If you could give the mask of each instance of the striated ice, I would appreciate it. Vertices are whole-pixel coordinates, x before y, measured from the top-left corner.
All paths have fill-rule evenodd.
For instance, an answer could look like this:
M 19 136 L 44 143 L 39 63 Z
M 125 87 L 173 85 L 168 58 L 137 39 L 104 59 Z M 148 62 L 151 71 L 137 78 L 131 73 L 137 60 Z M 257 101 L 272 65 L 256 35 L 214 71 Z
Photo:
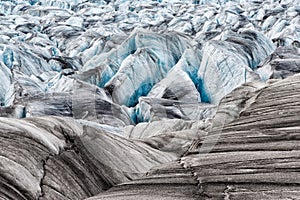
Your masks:
M 1 106 L 4 105 L 5 105 L 5 96 L 9 87 L 10 87 L 12 76 L 12 75 L 9 69 L 0 61 L 0 75 L 1 79 L 0 90 L 0 100 Z
M 123 104 L 127 106 L 134 106 L 137 102 L 138 98 L 145 95 L 149 92 L 153 85 L 166 76 L 167 72 L 177 63 L 181 55 L 187 46 L 187 42 L 185 38 L 173 34 L 159 35 L 153 33 L 139 32 L 135 36 L 135 44 L 137 51 L 125 59 L 122 63 L 119 70 L 105 86 L 111 93 L 114 101 L 120 104 Z
M 259 66 L 258 67 L 256 71 L 259 75 L 261 79 L 265 81 L 269 79 L 283 79 L 293 75 L 300 72 L 300 52 L 299 47 L 297 42 L 294 42 L 294 43 L 288 46 L 279 47 Z
M 225 41 L 211 41 L 207 43 L 205 47 L 203 47 L 203 56 L 200 68 L 198 73 L 199 81 L 198 90 L 200 91 L 202 102 L 217 103 L 222 97 L 232 91 L 236 87 L 248 81 L 258 79 L 257 75 L 251 70 L 256 68 L 258 64 L 266 58 L 274 49 L 274 47 L 269 40 L 259 33 L 251 31 L 244 31 L 238 35 L 232 34 L 225 36 Z M 214 76 L 214 79 L 210 78 Z
M 175 107 L 189 98 L 193 102 L 199 101 L 217 103 L 222 96 L 246 81 L 258 78 L 257 73 L 265 80 L 274 72 L 267 65 L 256 70 L 256 66 L 268 55 L 273 51 L 271 40 L 278 46 L 285 46 L 295 44 L 299 37 L 299 25 L 298 7 L 294 6 L 295 2 L 287 1 L 283 3 L 278 1 L 267 2 L 241 1 L 195 1 L 191 0 L 179 1 L 170 1 L 166 0 L 156 1 L 145 0 L 141 1 L 96 1 L 88 2 L 81 0 L 21 1 L 23 0 L 1 2 L 3 12 L 1 18 L 1 60 L 7 72 L 10 81 L 3 81 L 8 84 L 17 83 L 30 90 L 48 92 L 72 92 L 71 80 L 77 79 L 101 87 L 110 95 L 106 100 L 123 106 L 133 122 L 137 118 L 136 113 L 147 113 L 149 107 L 144 111 L 140 109 L 139 98 L 145 96 L 157 105 L 161 106 L 174 104 L 173 111 L 177 116 L 186 117 L 185 113 L 198 104 L 194 104 L 188 109 Z M 260 35 L 255 37 L 243 33 L 252 30 L 259 31 L 271 39 L 267 40 Z M 234 78 L 223 68 L 218 74 L 215 67 L 226 66 L 225 61 L 229 63 Z M 10 95 L 4 95 L 10 87 L 2 86 L 3 93 L 2 97 L 4 102 L 12 102 Z M 211 59 L 209 54 L 214 48 L 222 53 L 214 52 L 218 59 Z M 288 60 L 283 63 L 288 62 L 292 70 L 294 61 Z M 127 108 L 136 105 L 138 112 Z M 144 117 L 139 114 L 139 121 L 144 118 L 148 120 L 152 117 Z M 26 83 L 28 79 L 33 79 L 34 84 Z M 216 77 L 221 77 L 219 81 L 215 83 Z M 210 96 L 216 90 L 220 93 Z M 16 77 L 26 76 L 24 80 Z M 46 73 L 54 70 L 57 73 Z M 183 87 L 185 82 L 189 87 Z
M 136 107 L 136 122 L 142 122 L 157 121 L 169 119 L 197 120 L 200 120 L 212 117 L 215 112 L 216 106 L 210 104 L 194 102 L 186 102 L 175 100 L 171 100 L 162 98 L 158 98 L 140 97 L 139 103 Z
M 194 84 L 186 72 L 182 70 L 177 68 L 173 68 L 166 76 L 165 78 L 156 84 L 155 85 L 148 94 L 147 97 L 156 98 L 162 98 L 174 100 L 178 100 L 191 103 L 192 102 L 198 102 L 200 96 Z
M 299 1 L 290 0 L 120 0 L 0 0 L 0 165 L 0 199 L 107 199 L 190 199 L 228 197 L 239 199 L 281 199 L 296 199 L 299 195 L 299 179 L 296 161 L 299 157 L 298 127 L 299 121 L 299 95 L 300 52 Z M 199 181 L 205 184 L 199 193 Z M 201 154 L 208 149 L 214 151 L 209 154 Z M 219 140 L 216 146 L 211 139 Z

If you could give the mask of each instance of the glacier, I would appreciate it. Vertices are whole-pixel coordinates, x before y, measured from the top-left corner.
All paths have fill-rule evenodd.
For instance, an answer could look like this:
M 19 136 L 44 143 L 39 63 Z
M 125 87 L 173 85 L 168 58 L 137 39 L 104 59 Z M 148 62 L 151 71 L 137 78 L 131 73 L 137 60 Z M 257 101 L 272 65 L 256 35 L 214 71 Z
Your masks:
M 263 199 L 296 198 L 300 196 L 298 167 L 299 163 L 299 130 L 300 14 L 299 0 L 147 0 L 1 0 L 0 6 L 0 199 L 134 199 Z
M 199 83 L 198 87 L 203 101 L 210 103 L 217 103 L 224 96 L 243 83 L 257 79 L 257 74 L 253 73 L 253 71 L 261 61 L 263 61 L 268 55 L 274 51 L 274 45 L 269 40 L 259 33 L 248 31 L 238 33 L 238 35 L 229 33 L 228 35 L 223 36 L 225 40 L 208 42 L 203 48 L 204 53 L 198 73 Z M 216 80 L 212 80 L 213 75 Z

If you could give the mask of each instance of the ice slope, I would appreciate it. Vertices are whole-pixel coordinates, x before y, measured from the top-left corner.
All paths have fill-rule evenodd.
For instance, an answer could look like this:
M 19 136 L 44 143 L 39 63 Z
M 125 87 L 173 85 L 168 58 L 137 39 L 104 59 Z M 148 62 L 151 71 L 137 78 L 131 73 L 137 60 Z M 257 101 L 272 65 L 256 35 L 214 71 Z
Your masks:
M 235 88 L 246 82 L 249 82 L 258 79 L 257 75 L 254 71 L 260 62 L 267 58 L 275 49 L 274 45 L 263 35 L 257 32 L 247 30 L 236 34 L 229 34 L 224 36 L 226 40 L 222 41 L 213 41 L 207 42 L 206 46 L 203 47 L 203 58 L 198 73 L 199 83 L 198 88 L 200 92 L 202 101 L 210 103 L 215 103 L 219 102 L 221 98 L 230 92 Z
M 112 77 L 110 81 L 105 84 L 105 88 L 107 88 L 112 95 L 114 101 L 120 104 L 128 106 L 133 106 L 136 104 L 139 97 L 147 95 L 150 90 L 153 86 L 155 84 L 165 77 L 168 71 L 177 63 L 185 49 L 187 48 L 188 44 L 187 39 L 176 34 L 172 33 L 168 33 L 161 35 L 138 31 L 138 33 L 133 36 L 135 38 L 134 53 L 126 57 L 126 58 L 122 63 L 116 74 Z
M 218 198 L 255 199 L 266 198 L 275 199 L 299 197 L 298 149 L 299 100 L 299 67 L 300 17 L 299 0 L 233 0 L 89 0 L 1 0 L 0 6 L 0 199 L 84 199 L 94 196 L 90 199 L 185 199 Z M 201 155 L 206 147 L 214 153 Z

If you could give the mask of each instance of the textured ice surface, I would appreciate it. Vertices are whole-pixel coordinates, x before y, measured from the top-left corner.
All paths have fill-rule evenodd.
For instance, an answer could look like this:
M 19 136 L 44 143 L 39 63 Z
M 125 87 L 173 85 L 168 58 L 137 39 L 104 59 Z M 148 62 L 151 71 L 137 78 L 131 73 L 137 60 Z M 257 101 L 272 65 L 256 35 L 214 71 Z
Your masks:
M 199 199 L 203 198 L 218 199 L 296 199 L 300 196 L 298 167 L 299 153 L 299 77 L 300 17 L 299 0 L 231 0 L 14 0 L 0 0 L 0 199 L 84 199 L 95 196 L 91 199 Z M 207 147 L 214 152 L 210 154 L 202 154 Z M 219 139 L 217 144 L 213 143 L 215 138 Z
M 128 55 L 126 59 L 123 60 L 117 72 L 105 86 L 112 95 L 114 101 L 120 104 L 128 106 L 134 106 L 137 102 L 139 97 L 147 95 L 153 86 L 155 84 L 165 77 L 167 73 L 178 61 L 188 44 L 187 39 L 179 35 L 172 33 L 160 35 L 137 30 L 138 32 L 132 36 L 135 42 L 132 45 L 131 49 L 132 54 Z
M 258 67 L 257 72 L 260 75 L 261 79 L 266 80 L 271 78 L 274 79 L 282 79 L 293 75 L 297 73 L 299 73 L 300 61 L 300 55 L 299 44 L 295 42 L 296 43 L 290 44 L 292 45 L 277 48 L 275 52 L 274 52 Z
M 222 41 L 210 41 L 203 49 L 203 58 L 198 73 L 199 83 L 198 88 L 200 92 L 202 101 L 210 103 L 217 103 L 222 97 L 230 92 L 235 88 L 243 83 L 257 79 L 257 75 L 253 71 L 261 61 L 263 61 L 274 49 L 273 44 L 265 37 L 261 34 L 253 31 L 244 31 L 238 34 L 229 34 L 224 36 L 226 40 Z
M 3 80 L 0 89 L 1 105 L 12 106 L 17 102 L 25 102 L 24 98 L 30 99 L 30 96 L 54 94 L 72 97 L 74 79 L 104 88 L 106 95 L 104 101 L 121 106 L 132 122 L 155 119 L 148 113 L 158 113 L 153 104 L 173 114 L 168 116 L 193 119 L 202 115 L 192 115 L 190 111 L 199 107 L 199 102 L 217 104 L 222 97 L 243 83 L 260 78 L 264 80 L 275 76 L 271 64 L 261 67 L 260 62 L 267 58 L 274 50 L 276 46 L 297 46 L 299 38 L 299 10 L 293 1 L 282 3 L 278 1 L 267 2 L 245 1 L 166 1 L 92 1 L 88 2 L 80 0 L 22 1 L 1 1 L 0 41 L 1 75 Z M 283 61 L 289 64 L 292 69 L 297 60 Z M 92 108 L 96 101 L 91 96 Z M 73 110 L 71 105 L 70 109 L 65 107 L 67 113 Z M 274 61 L 278 67 L 283 62 Z

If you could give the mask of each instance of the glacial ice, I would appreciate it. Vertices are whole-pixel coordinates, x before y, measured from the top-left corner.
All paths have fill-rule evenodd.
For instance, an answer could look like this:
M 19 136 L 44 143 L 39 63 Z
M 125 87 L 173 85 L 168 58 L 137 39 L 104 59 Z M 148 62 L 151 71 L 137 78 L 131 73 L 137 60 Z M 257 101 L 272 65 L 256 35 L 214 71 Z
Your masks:
M 186 102 L 175 100 L 171 100 L 162 98 L 158 98 L 140 97 L 139 103 L 136 107 L 135 113 L 137 122 L 149 122 L 170 119 L 196 120 L 200 120 L 212 117 L 215 112 L 216 106 L 212 104 L 201 103 L 195 102 Z
M 300 45 L 296 42 L 292 44 L 291 45 L 277 48 L 264 62 L 259 65 L 256 71 L 259 75 L 262 80 L 275 79 L 283 79 L 293 75 L 300 72 L 300 54 L 299 47 L 296 46 Z
M 0 176 L 0 198 L 9 199 L 84 199 L 88 198 L 95 199 L 186 199 L 233 197 L 237 199 L 250 198 L 299 198 L 299 174 L 294 166 L 300 147 L 296 136 L 299 132 L 299 105 L 300 39 L 299 1 L 291 0 L 130 0 L 0 0 Z M 202 150 L 205 145 L 214 153 L 204 155 Z M 213 139 L 218 138 L 219 143 L 215 145 Z M 261 173 L 262 167 L 268 173 Z M 292 173 L 283 173 L 284 169 Z M 258 162 L 259 168 L 253 167 Z M 279 162 L 281 170 L 277 171 Z
M 0 100 L 1 106 L 5 105 L 5 95 L 7 91 L 10 86 L 12 77 L 10 76 L 12 76 L 10 71 L 0 60 L 0 75 L 1 79 L 0 92 Z
M 167 0 L 155 1 L 146 0 L 142 1 L 94 1 L 70 0 L 66 1 L 56 0 L 47 1 L 43 0 L 24 1 L 23 0 L 1 2 L 1 49 L 0 53 L 2 80 L 0 97 L 2 105 L 24 107 L 31 101 L 29 97 L 35 95 L 55 99 L 63 96 L 68 99 L 60 109 L 59 114 L 71 116 L 72 107 L 69 101 L 75 100 L 75 104 L 81 105 L 76 99 L 72 99 L 74 83 L 88 83 L 89 92 L 101 91 L 106 95 L 100 95 L 103 100 L 102 105 L 112 105 L 121 110 L 123 117 L 116 117 L 126 122 L 118 121 L 118 125 L 169 118 L 200 119 L 211 116 L 216 105 L 224 96 L 240 85 L 248 81 L 261 79 L 266 80 L 271 77 L 286 77 L 285 72 L 278 72 L 269 66 L 276 64 L 278 70 L 283 63 L 291 65 L 291 71 L 298 71 L 292 67 L 299 61 L 273 61 L 269 64 L 262 63 L 274 50 L 276 46 L 296 46 L 300 36 L 298 25 L 299 19 L 297 6 L 291 6 L 296 3 L 291 1 L 283 3 L 272 1 L 272 8 L 270 2 L 238 1 L 197 1 L 189 0 L 172 2 Z M 92 107 L 85 107 L 94 120 L 100 116 L 92 111 L 98 102 L 91 97 Z M 50 99 L 46 105 L 50 103 L 54 110 L 57 105 Z M 39 115 L 52 112 L 36 111 Z
M 245 31 L 238 34 L 229 34 L 224 36 L 226 40 L 222 41 L 213 41 L 207 42 L 206 46 L 203 49 L 203 56 L 198 73 L 199 82 L 198 89 L 200 91 L 202 102 L 215 103 L 219 102 L 221 98 L 243 83 L 258 79 L 257 75 L 253 71 L 261 61 L 263 61 L 274 49 L 274 47 L 269 40 L 261 34 L 253 31 Z
M 194 84 L 186 72 L 180 69 L 176 69 L 175 67 L 171 70 L 170 70 L 166 77 L 156 84 L 155 85 L 150 91 L 147 96 L 147 97 L 154 98 L 162 98 L 174 100 L 179 100 L 185 102 L 198 102 L 200 94 L 198 92 Z
M 147 95 L 153 86 L 156 83 L 166 76 L 167 72 L 177 63 L 185 49 L 188 45 L 186 39 L 180 36 L 173 34 L 160 35 L 142 32 L 139 32 L 134 35 L 136 51 L 125 59 L 123 60 L 121 65 L 117 72 L 105 86 L 110 92 L 114 101 L 122 105 L 133 106 L 137 103 L 139 97 Z

